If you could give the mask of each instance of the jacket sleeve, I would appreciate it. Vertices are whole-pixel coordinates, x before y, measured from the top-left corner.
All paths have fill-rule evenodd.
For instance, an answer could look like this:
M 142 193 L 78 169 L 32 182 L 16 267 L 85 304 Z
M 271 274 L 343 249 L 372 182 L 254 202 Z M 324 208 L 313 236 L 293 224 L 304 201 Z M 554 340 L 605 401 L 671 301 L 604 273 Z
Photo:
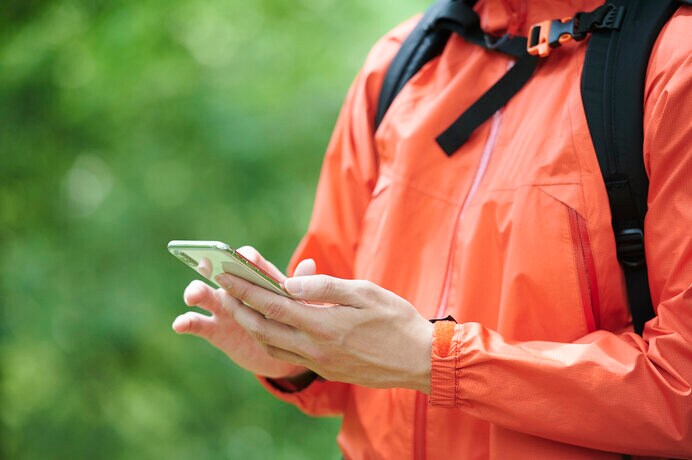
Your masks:
M 322 168 L 312 215 L 308 230 L 294 254 L 287 272 L 292 274 L 299 261 L 308 258 L 314 259 L 319 273 L 349 279 L 353 277 L 354 261 L 360 238 L 361 223 L 377 179 L 377 158 L 374 137 L 374 123 L 377 102 L 384 75 L 392 59 L 415 22 L 415 18 L 397 27 L 377 43 L 370 52 L 363 67 L 348 92 L 326 153 Z M 295 404 L 303 411 L 311 415 L 333 415 L 342 413 L 351 385 L 317 379 L 304 389 L 298 390 L 282 387 L 281 382 L 272 382 L 260 376 L 260 382 L 273 394 L 284 401 Z
M 433 346 L 431 405 L 461 408 L 475 416 L 514 430 L 557 441 L 595 449 L 638 455 L 692 458 L 692 125 L 692 59 L 688 46 L 659 44 L 649 65 L 645 111 L 644 156 L 650 178 L 649 209 L 645 223 L 646 247 L 651 293 L 657 316 L 647 323 L 642 337 L 630 332 L 619 335 L 597 330 L 574 343 L 530 342 L 512 342 L 477 323 L 458 324 L 452 331 L 437 325 Z M 690 25 L 689 9 L 678 25 Z M 686 37 L 684 30 L 670 31 L 671 36 Z

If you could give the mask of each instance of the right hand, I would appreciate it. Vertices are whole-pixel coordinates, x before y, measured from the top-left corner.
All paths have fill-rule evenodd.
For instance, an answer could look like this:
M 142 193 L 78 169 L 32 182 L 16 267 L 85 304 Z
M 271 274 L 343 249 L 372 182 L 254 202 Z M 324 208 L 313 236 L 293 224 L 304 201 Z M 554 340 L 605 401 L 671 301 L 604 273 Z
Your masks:
M 284 378 L 297 376 L 307 371 L 304 367 L 298 366 L 273 358 L 267 354 L 264 347 L 259 343 L 235 321 L 230 311 L 224 308 L 220 300 L 229 295 L 222 289 L 214 289 L 202 281 L 195 280 L 188 285 L 184 293 L 185 305 L 198 307 L 209 312 L 210 316 L 194 312 L 187 312 L 177 317 L 172 326 L 176 333 L 194 335 L 204 339 L 223 352 L 233 361 L 241 367 L 253 373 L 270 378 Z M 287 278 L 272 264 L 264 259 L 259 252 L 248 245 L 237 250 L 244 256 L 282 282 Z M 316 274 L 315 262 L 310 258 L 299 263 L 295 271 L 295 276 Z

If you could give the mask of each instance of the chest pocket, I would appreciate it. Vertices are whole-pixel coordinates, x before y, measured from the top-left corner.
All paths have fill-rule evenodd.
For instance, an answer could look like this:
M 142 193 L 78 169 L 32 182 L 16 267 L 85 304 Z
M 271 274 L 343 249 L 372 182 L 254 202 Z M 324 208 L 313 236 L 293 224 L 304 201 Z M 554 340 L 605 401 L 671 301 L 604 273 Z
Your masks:
M 584 217 L 579 213 L 581 191 L 579 186 L 569 184 L 546 187 L 529 185 L 512 190 L 490 192 L 467 209 L 458 233 L 458 243 L 448 310 L 457 320 L 480 322 L 515 340 L 543 340 L 566 341 L 577 338 L 598 328 L 600 300 L 591 241 Z

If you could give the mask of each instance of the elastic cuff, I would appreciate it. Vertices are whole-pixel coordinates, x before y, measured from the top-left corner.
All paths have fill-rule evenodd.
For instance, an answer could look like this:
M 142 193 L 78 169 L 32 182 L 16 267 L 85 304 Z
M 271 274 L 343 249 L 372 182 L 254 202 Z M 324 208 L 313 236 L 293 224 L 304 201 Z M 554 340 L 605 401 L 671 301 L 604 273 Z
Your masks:
M 452 408 L 456 406 L 456 392 L 457 388 L 456 375 L 456 354 L 453 349 L 454 345 L 453 340 L 455 332 L 456 323 L 449 321 L 439 321 L 434 324 L 433 335 L 431 373 L 431 383 L 430 404 L 435 406 Z

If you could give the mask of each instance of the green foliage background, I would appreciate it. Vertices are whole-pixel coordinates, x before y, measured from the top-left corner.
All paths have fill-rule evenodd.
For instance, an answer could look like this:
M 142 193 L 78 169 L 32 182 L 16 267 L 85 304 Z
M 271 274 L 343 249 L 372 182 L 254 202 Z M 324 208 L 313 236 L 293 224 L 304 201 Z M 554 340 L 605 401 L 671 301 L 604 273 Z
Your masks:
M 195 274 L 170 256 L 164 248 L 170 239 L 219 239 L 234 245 L 253 244 L 280 267 L 285 265 L 307 224 L 323 151 L 343 96 L 371 44 L 384 32 L 425 5 L 420 1 L 256 0 L 248 3 L 234 0 L 51 1 L 3 1 L 0 23 L 0 345 L 2 355 L 1 452 L 13 459 L 75 458 L 288 459 L 340 457 L 335 442 L 338 420 L 311 419 L 264 393 L 252 376 L 235 367 L 224 355 L 197 338 L 176 336 L 169 327 L 175 316 L 185 310 L 180 293 Z

